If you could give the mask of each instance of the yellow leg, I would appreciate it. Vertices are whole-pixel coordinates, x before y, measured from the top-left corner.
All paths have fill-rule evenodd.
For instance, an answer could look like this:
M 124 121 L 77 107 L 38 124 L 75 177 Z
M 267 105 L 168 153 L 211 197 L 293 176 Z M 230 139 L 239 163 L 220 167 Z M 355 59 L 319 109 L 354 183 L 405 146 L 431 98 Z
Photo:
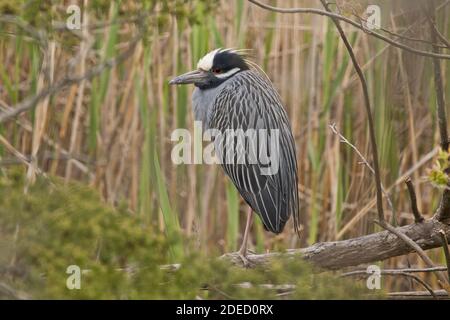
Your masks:
M 238 252 L 239 255 L 243 262 L 245 266 L 249 266 L 249 262 L 247 258 L 246 259 L 247 253 L 247 247 L 250 230 L 252 224 L 253 216 L 251 207 L 249 207 L 249 209 L 247 213 L 246 227 L 245 228 L 243 239 L 241 247 Z

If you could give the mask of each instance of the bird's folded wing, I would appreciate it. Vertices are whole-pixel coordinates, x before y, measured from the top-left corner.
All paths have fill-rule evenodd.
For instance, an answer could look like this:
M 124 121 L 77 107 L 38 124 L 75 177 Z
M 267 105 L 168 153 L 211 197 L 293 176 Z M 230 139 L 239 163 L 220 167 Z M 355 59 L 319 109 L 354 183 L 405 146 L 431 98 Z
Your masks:
M 216 153 L 221 161 L 221 165 L 247 203 L 260 215 L 266 229 L 276 233 L 281 232 L 291 213 L 298 215 L 297 170 L 294 141 L 287 116 L 282 106 L 278 95 L 270 83 L 254 71 L 249 71 L 236 76 L 230 84 L 217 96 L 213 106 L 213 117 L 210 122 L 212 128 L 219 129 L 221 133 L 244 134 L 246 139 L 244 146 L 237 144 L 234 139 L 234 146 L 223 134 L 221 139 L 215 141 Z M 257 153 L 256 163 L 249 161 L 248 156 Z M 261 148 L 261 143 L 265 143 L 266 148 Z

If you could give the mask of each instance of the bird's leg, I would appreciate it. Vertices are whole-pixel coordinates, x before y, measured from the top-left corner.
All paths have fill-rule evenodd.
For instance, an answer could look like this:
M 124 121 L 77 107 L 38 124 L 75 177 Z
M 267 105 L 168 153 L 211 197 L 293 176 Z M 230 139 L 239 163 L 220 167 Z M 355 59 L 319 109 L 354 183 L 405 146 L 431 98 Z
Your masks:
M 245 266 L 248 267 L 249 263 L 248 259 L 246 258 L 247 254 L 247 247 L 248 239 L 252 222 L 253 218 L 252 209 L 250 206 L 249 209 L 247 213 L 246 227 L 245 228 L 242 245 L 241 246 L 238 252 L 239 256 L 242 260 Z

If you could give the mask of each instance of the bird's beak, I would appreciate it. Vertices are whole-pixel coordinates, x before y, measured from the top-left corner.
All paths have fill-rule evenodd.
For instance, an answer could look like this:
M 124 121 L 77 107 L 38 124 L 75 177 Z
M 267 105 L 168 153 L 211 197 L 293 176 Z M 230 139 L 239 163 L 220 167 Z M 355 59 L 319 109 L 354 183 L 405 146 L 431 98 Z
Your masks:
M 203 81 L 208 77 L 208 73 L 202 70 L 194 70 L 178 76 L 171 80 L 170 80 L 169 84 L 171 85 L 186 84 L 195 83 Z

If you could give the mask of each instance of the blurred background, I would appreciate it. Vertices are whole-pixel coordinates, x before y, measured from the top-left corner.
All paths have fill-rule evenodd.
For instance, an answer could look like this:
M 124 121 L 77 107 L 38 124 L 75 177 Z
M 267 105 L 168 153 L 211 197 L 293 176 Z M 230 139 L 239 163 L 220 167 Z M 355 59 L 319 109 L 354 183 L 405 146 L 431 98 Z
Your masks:
M 374 177 L 355 152 L 330 128 L 331 124 L 371 162 L 367 123 L 360 84 L 346 51 L 331 21 L 322 16 L 301 14 L 281 14 L 265 11 L 244 0 L 222 1 L 195 0 L 191 1 L 106 1 L 96 0 L 28 2 L 1 0 L 0 8 L 0 110 L 5 111 L 66 77 L 84 75 L 106 61 L 124 54 L 123 59 L 92 76 L 65 87 L 52 96 L 41 100 L 34 109 L 0 125 L 0 170 L 21 167 L 30 186 L 38 175 L 60 176 L 66 181 L 80 181 L 97 189 L 106 203 L 116 206 L 125 203 L 131 215 L 139 216 L 166 233 L 180 232 L 194 240 L 196 249 L 205 253 L 229 252 L 238 249 L 245 224 L 245 205 L 236 190 L 217 165 L 174 165 L 171 160 L 171 151 L 175 143 L 169 139 L 175 128 L 194 130 L 190 99 L 193 87 L 169 87 L 168 82 L 173 76 L 195 68 L 198 59 L 215 47 L 251 48 L 253 60 L 261 66 L 279 91 L 291 121 L 297 146 L 302 221 L 305 225 L 305 236 L 301 242 L 297 239 L 291 221 L 282 234 L 275 236 L 266 233 L 257 218 L 252 230 L 251 245 L 256 253 L 310 245 L 318 241 L 334 241 L 368 234 L 378 230 L 372 222 L 376 215 Z M 416 188 L 419 209 L 427 217 L 431 217 L 438 203 L 440 192 L 428 181 L 427 174 L 437 157 L 439 140 L 435 114 L 435 98 L 431 60 L 393 47 L 347 25 L 343 26 L 367 78 L 375 123 L 383 184 L 392 202 L 385 201 L 387 219 L 401 225 L 413 222 L 407 190 L 403 180 L 410 175 Z M 381 23 L 384 28 L 411 38 L 431 39 L 422 6 L 429 1 L 380 1 L 369 1 L 381 7 Z M 368 2 L 339 0 L 332 8 L 353 19 L 358 15 L 363 16 Z M 445 1 L 437 1 L 437 26 L 445 37 L 450 38 L 450 8 Z M 81 7 L 81 30 L 68 30 L 65 26 L 70 3 Z M 264 1 L 280 7 L 320 7 L 320 2 L 304 0 Z M 421 265 L 413 254 L 384 262 L 385 267 Z M 450 97 L 450 65 L 445 62 L 443 71 L 446 93 Z M 432 50 L 427 42 L 402 40 L 405 44 L 422 50 Z M 441 250 L 430 251 L 430 257 L 437 263 L 444 263 Z M 398 286 L 408 285 L 407 281 L 397 280 Z

